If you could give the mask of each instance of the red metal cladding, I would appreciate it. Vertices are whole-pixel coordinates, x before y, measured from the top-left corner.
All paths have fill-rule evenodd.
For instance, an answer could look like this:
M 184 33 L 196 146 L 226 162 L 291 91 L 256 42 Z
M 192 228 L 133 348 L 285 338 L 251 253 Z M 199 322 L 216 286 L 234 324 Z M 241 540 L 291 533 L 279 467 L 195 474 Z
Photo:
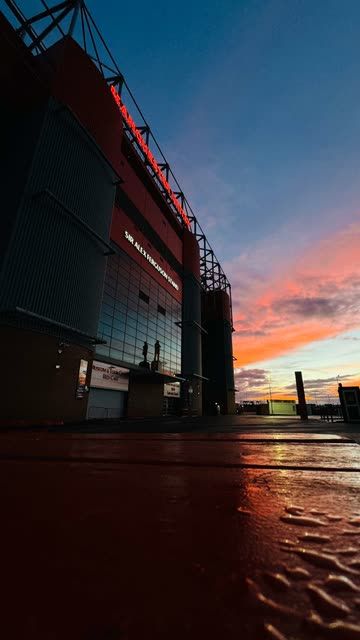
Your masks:
M 146 186 L 146 181 L 144 182 L 134 170 L 127 157 L 123 155 L 121 176 L 125 182 L 120 186 L 141 213 L 178 261 L 182 263 L 182 241 L 179 235 L 170 223 Z M 179 226 L 179 232 L 181 232 L 180 224 Z
M 134 121 L 120 97 L 114 86 L 111 86 L 111 91 L 118 108 L 124 120 L 136 139 L 138 144 L 166 192 L 178 213 L 181 217 L 187 228 L 190 228 L 190 222 L 186 213 L 172 190 L 170 185 L 152 153 L 141 134 Z
M 145 270 L 154 280 L 171 294 L 177 301 L 181 302 L 182 298 L 182 283 L 181 278 L 171 267 L 160 253 L 149 242 L 147 238 L 135 224 L 119 207 L 115 206 L 113 213 L 111 239 Z
M 183 239 L 183 263 L 184 271 L 190 272 L 195 276 L 197 280 L 200 280 L 200 259 L 199 246 L 197 241 L 194 235 L 188 230 L 184 230 Z
M 46 51 L 46 58 L 52 62 L 54 70 L 49 79 L 53 96 L 67 105 L 75 114 L 83 125 L 92 136 L 110 163 L 119 174 L 121 174 L 121 141 L 123 133 L 123 127 L 107 84 L 95 65 L 78 44 L 72 39 L 68 37 L 59 41 Z

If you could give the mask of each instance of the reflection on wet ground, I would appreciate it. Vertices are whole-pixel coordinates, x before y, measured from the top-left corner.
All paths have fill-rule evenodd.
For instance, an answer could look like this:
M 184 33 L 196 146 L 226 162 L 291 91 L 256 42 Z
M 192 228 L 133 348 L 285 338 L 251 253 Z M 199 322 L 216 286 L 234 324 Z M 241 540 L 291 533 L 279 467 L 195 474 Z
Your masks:
M 250 433 L 235 437 L 176 436 L 84 435 L 35 433 L 23 435 L 5 434 L 0 435 L 2 526 L 3 551 L 2 576 L 6 587 L 3 605 L 4 638 L 73 639 L 207 638 L 304 640 L 308 638 L 360 638 L 360 446 L 353 442 L 327 435 L 311 438 L 309 434 L 256 438 Z

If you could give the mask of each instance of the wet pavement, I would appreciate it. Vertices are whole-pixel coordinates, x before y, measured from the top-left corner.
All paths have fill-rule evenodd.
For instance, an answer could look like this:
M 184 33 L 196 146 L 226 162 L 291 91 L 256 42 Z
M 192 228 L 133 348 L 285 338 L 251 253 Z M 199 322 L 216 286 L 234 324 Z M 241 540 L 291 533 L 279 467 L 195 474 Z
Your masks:
M 255 639 L 360 638 L 360 446 L 347 434 L 326 433 L 323 425 L 301 430 L 301 423 L 283 424 L 281 429 L 251 431 L 199 432 L 180 434 L 33 432 L 0 433 L 2 529 L 2 611 L 0 626 L 4 638 L 109 640 L 155 638 Z

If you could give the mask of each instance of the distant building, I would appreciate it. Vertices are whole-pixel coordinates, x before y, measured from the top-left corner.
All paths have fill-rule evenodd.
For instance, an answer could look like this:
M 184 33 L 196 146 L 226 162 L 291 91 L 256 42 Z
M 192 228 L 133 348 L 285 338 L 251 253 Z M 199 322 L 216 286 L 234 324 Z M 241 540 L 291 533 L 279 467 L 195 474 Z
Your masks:
M 340 383 L 338 387 L 338 392 L 344 420 L 344 422 L 355 422 L 360 421 L 360 390 L 359 386 L 353 386 L 345 387 Z
M 296 416 L 296 402 L 293 400 L 268 400 L 266 404 L 259 405 L 260 411 L 257 412 L 263 415 L 273 415 Z

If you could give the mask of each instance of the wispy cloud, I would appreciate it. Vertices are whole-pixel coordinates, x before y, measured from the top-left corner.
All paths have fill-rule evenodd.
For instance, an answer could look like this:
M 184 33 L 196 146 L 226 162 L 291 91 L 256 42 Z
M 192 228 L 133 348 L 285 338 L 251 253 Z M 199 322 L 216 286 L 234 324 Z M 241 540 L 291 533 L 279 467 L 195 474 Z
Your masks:
M 246 273 L 246 265 L 241 257 L 229 264 L 235 275 L 234 313 L 236 333 L 234 337 L 235 353 L 240 363 L 244 365 L 268 360 L 315 341 L 338 335 L 360 325 L 360 279 L 358 269 L 360 254 L 360 220 L 340 231 L 325 238 L 315 246 L 310 246 L 296 261 L 288 256 L 287 264 L 283 262 L 280 274 L 275 259 L 262 280 L 254 276 L 253 269 Z M 242 275 L 246 286 L 241 290 Z
M 351 374 L 341 375 L 324 378 L 308 379 L 304 379 L 304 386 L 308 392 L 309 391 L 328 390 L 329 388 L 333 389 L 334 384 L 339 384 L 337 383 L 351 380 L 359 375 L 359 373 L 353 373 Z M 289 385 L 285 386 L 285 389 L 296 392 L 296 384 L 294 383 Z

